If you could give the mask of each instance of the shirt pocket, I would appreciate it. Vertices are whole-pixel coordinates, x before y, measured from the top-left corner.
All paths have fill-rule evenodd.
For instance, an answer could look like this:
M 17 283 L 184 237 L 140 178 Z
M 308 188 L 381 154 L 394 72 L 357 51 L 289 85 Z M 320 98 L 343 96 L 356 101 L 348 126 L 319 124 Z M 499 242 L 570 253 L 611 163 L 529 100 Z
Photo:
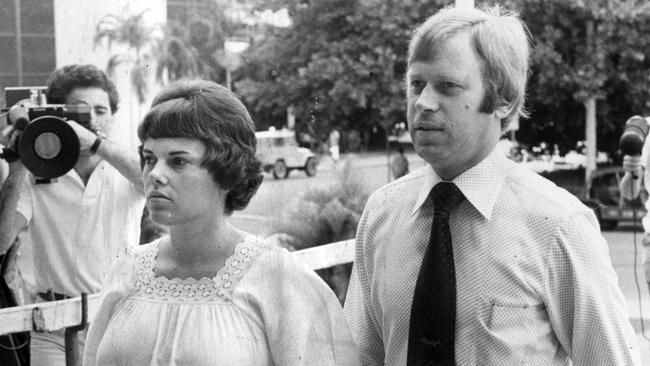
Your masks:
M 482 298 L 477 309 L 478 323 L 475 339 L 476 353 L 478 364 L 505 365 L 548 365 L 555 364 L 558 353 L 558 342 L 553 332 L 549 321 L 549 317 L 544 304 L 529 304 L 503 303 L 493 300 Z

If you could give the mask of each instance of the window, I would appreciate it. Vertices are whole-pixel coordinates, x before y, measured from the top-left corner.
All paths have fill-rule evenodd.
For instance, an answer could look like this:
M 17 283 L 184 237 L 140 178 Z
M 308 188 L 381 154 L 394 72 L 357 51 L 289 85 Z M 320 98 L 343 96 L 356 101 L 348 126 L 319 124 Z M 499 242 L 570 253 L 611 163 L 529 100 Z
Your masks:
M 54 26 L 54 0 L 0 0 L 0 49 L 4 51 L 0 53 L 0 104 L 5 107 L 4 88 L 12 86 L 37 86 L 44 85 L 47 77 L 55 67 L 56 61 Z

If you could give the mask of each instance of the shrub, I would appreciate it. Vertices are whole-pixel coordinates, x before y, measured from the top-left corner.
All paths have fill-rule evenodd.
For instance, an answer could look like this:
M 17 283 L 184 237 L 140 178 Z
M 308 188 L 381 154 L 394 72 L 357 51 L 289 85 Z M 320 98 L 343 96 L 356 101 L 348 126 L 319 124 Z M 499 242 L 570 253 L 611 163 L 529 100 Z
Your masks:
M 281 245 L 292 250 L 298 250 L 343 240 L 354 238 L 359 219 L 368 198 L 369 193 L 363 184 L 361 179 L 353 170 L 351 161 L 347 159 L 335 169 L 335 178 L 332 183 L 324 187 L 315 187 L 310 189 L 290 202 L 287 209 L 277 218 L 271 221 L 272 235 Z M 343 304 L 351 270 L 351 264 L 345 264 L 317 271 L 333 290 Z

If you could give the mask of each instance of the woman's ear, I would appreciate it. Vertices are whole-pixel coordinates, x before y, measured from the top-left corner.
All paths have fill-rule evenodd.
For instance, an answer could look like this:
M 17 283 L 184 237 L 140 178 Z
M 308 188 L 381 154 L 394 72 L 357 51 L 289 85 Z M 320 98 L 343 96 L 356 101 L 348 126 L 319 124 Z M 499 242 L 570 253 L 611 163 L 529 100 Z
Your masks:
M 511 112 L 513 107 L 510 105 L 500 105 L 495 108 L 494 113 L 497 118 L 501 120 L 502 119 L 506 118 Z

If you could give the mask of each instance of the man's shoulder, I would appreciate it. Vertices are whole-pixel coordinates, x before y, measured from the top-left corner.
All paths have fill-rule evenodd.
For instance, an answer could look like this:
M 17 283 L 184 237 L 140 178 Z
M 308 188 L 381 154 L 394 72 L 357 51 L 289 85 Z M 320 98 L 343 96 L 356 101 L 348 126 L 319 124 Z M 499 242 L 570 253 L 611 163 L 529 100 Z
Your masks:
M 537 210 L 542 210 L 548 212 L 554 212 L 561 215 L 570 214 L 579 211 L 583 211 L 588 209 L 577 197 L 564 188 L 560 187 L 552 181 L 529 169 L 512 162 L 507 168 L 506 181 L 516 197 L 520 198 L 519 203 Z
M 375 205 L 384 205 L 396 202 L 402 202 L 411 201 L 415 202 L 421 190 L 425 177 L 426 167 L 422 167 L 401 177 L 379 188 L 371 194 L 368 203 Z

